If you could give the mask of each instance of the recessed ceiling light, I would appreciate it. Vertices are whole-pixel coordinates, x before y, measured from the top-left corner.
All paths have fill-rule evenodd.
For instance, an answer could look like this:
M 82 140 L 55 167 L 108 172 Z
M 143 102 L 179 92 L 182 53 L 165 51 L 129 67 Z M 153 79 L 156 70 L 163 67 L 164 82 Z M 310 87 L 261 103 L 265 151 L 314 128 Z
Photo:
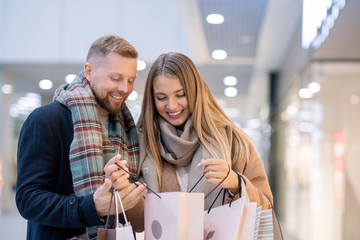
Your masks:
M 69 84 L 75 79 L 76 75 L 74 74 L 68 74 L 67 76 L 66 74 L 65 81 L 65 82 Z
M 13 85 L 9 84 L 5 84 L 1 87 L 1 91 L 5 94 L 11 94 L 13 91 Z
M 311 82 L 308 86 L 308 87 L 311 92 L 315 93 L 319 92 L 321 87 L 319 83 L 317 82 Z
M 44 80 L 39 81 L 39 87 L 42 89 L 47 90 L 52 88 L 53 84 L 51 80 L 47 79 L 42 79 Z
M 206 19 L 208 23 L 213 24 L 220 24 L 224 22 L 224 17 L 220 14 L 209 14 Z
M 301 88 L 298 92 L 299 97 L 304 99 L 311 98 L 314 96 L 314 93 L 307 88 Z
M 222 60 L 227 58 L 227 52 L 223 50 L 214 50 L 212 53 L 212 57 L 217 60 Z
M 137 63 L 137 70 L 140 71 L 145 69 L 146 68 L 146 64 L 145 61 L 141 60 L 138 60 Z
M 234 87 L 229 87 L 225 88 L 224 92 L 225 96 L 229 97 L 233 97 L 237 96 L 238 92 L 238 90 Z
M 237 78 L 233 76 L 227 76 L 223 79 L 223 83 L 227 86 L 235 86 L 237 83 Z

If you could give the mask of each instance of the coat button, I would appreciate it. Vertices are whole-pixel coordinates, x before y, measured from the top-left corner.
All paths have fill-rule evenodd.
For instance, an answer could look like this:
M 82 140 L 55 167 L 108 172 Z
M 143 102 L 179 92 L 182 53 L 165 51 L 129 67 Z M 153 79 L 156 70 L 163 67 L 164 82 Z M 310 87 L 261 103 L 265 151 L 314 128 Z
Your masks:
M 76 200 L 75 196 L 70 197 L 70 200 L 69 201 L 71 205 L 75 204 Z

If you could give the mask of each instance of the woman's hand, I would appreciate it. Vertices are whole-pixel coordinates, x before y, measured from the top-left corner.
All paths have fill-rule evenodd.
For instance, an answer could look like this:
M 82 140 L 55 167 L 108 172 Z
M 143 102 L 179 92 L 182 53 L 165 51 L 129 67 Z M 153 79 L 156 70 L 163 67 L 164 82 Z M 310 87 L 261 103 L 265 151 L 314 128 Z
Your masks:
M 203 172 L 204 176 L 207 180 L 208 183 L 217 185 L 218 184 L 222 181 L 223 181 L 220 185 L 221 187 L 229 189 L 232 192 L 236 192 L 238 189 L 238 177 L 236 173 L 232 170 L 224 159 L 217 159 L 212 158 L 208 159 L 202 159 L 198 165 L 198 167 L 203 167 Z

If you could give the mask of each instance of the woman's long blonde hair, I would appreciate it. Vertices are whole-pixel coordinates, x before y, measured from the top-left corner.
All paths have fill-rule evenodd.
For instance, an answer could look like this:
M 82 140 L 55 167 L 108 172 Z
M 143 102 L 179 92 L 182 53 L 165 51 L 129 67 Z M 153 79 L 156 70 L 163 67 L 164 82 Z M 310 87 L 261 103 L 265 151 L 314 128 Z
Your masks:
M 162 161 L 158 147 L 157 142 L 159 138 L 159 125 L 158 123 L 159 115 L 156 110 L 153 92 L 153 83 L 156 77 L 163 75 L 167 77 L 177 77 L 181 83 L 188 101 L 188 105 L 193 119 L 193 126 L 197 133 L 201 142 L 214 158 L 224 158 L 231 166 L 232 159 L 244 159 L 248 161 L 250 153 L 249 146 L 250 141 L 247 135 L 232 122 L 217 103 L 206 83 L 193 62 L 183 54 L 171 52 L 167 54 L 163 54 L 158 57 L 153 64 L 149 72 L 146 82 L 141 113 L 137 125 L 138 129 L 142 132 L 146 151 L 148 156 L 153 159 L 157 169 L 159 178 L 159 184 L 161 183 Z M 226 134 L 226 127 L 230 127 L 232 134 L 231 138 Z M 232 143 L 228 140 L 232 138 Z

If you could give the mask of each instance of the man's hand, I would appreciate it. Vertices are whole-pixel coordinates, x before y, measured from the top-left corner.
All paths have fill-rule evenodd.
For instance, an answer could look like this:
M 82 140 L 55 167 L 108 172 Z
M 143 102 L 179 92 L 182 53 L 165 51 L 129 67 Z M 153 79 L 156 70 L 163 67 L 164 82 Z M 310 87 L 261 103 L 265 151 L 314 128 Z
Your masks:
M 129 174 L 127 173 L 128 169 L 126 166 L 126 160 L 121 160 L 121 156 L 122 155 L 118 154 L 112 158 L 104 167 L 105 177 L 108 178 L 112 181 L 112 185 L 114 189 L 119 190 L 127 187 L 130 183 L 128 179 L 129 178 Z M 122 170 L 118 165 L 119 165 L 123 168 Z M 123 170 L 124 168 L 126 171 Z
M 104 181 L 104 184 L 101 186 L 94 192 L 93 199 L 95 206 L 96 209 L 99 216 L 104 216 L 108 214 L 109 212 L 109 207 L 112 194 L 109 191 L 112 185 L 112 184 L 111 180 L 106 178 Z
M 121 198 L 125 211 L 134 207 L 142 198 L 147 192 L 146 188 L 138 182 L 135 184 L 130 184 L 126 187 L 120 190 L 119 191 Z M 99 216 L 105 216 L 109 214 L 109 207 L 112 195 L 109 191 L 112 183 L 110 179 L 106 178 L 103 185 L 98 188 L 93 195 L 95 207 Z M 113 203 L 110 210 L 110 214 L 113 215 L 115 212 L 115 203 Z M 122 210 L 120 206 L 118 209 L 121 214 Z
M 121 160 L 121 155 L 117 154 L 106 164 L 104 168 L 105 176 L 106 177 L 103 185 L 96 190 L 94 194 L 94 200 L 95 206 L 99 216 L 106 216 L 109 212 L 109 208 L 110 202 L 112 195 L 109 191 L 111 187 L 119 191 L 124 208 L 126 210 L 133 208 L 142 198 L 147 192 L 145 186 L 138 182 L 134 183 L 130 183 L 128 179 L 129 178 L 128 169 L 126 166 L 126 160 Z M 113 203 L 109 213 L 114 215 L 115 211 L 115 203 Z M 119 206 L 119 214 L 123 211 Z M 121 169 L 117 164 L 126 170 Z

